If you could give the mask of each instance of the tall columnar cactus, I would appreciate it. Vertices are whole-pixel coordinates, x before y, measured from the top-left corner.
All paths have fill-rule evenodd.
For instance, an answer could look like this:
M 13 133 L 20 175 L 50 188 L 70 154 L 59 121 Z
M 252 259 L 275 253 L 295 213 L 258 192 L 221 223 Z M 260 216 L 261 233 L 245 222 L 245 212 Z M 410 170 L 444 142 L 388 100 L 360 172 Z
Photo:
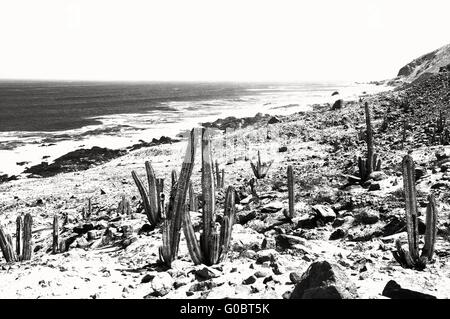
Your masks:
M 232 186 L 228 187 L 225 198 L 224 209 L 224 215 L 219 229 L 215 221 L 215 193 L 212 166 L 210 138 L 207 130 L 203 129 L 202 136 L 202 190 L 204 201 L 202 216 L 203 216 L 203 231 L 200 236 L 200 241 L 197 240 L 191 220 L 189 212 L 185 212 L 183 222 L 183 228 L 191 258 L 195 264 L 201 264 L 212 265 L 218 263 L 226 257 L 228 251 L 231 238 L 232 229 L 235 219 L 235 191 Z
M 194 132 L 194 129 L 191 130 L 185 157 L 182 166 L 179 178 L 173 186 L 169 200 L 167 212 L 163 212 L 163 223 L 162 232 L 163 244 L 159 250 L 160 258 L 166 265 L 170 267 L 172 262 L 176 259 L 178 253 L 178 249 L 180 238 L 180 233 L 183 220 L 183 216 L 185 212 L 186 199 L 190 180 L 194 165 L 196 145 L 196 140 Z
M 4 257 L 7 262 L 13 262 L 25 260 L 30 260 L 32 253 L 32 217 L 28 212 L 23 220 L 20 215 L 16 220 L 16 244 L 14 250 L 14 245 L 12 239 L 10 235 L 6 233 L 2 226 L 0 224 L 0 247 Z
M 258 151 L 258 160 L 256 164 L 255 164 L 251 161 L 250 160 L 251 167 L 256 178 L 259 179 L 263 179 L 267 174 L 270 168 L 274 161 L 274 160 L 268 161 L 270 162 L 264 162 L 266 163 L 261 162 L 260 151 Z
M 57 254 L 59 251 L 59 218 L 57 214 L 55 214 L 53 220 L 53 233 L 52 252 L 53 254 Z
M 20 256 L 22 252 L 22 239 L 23 225 L 23 221 L 22 216 L 18 216 L 16 220 L 16 254 L 20 259 Z
M 32 251 L 32 218 L 30 214 L 26 214 L 24 218 L 23 229 L 23 245 L 22 256 L 21 260 L 29 260 L 31 259 Z
M 419 270 L 425 269 L 426 262 L 432 260 L 436 235 L 437 212 L 435 198 L 431 193 L 428 197 L 428 203 L 426 213 L 426 224 L 425 243 L 420 256 L 419 253 L 419 240 L 417 204 L 415 182 L 415 165 L 411 156 L 407 155 L 403 158 L 402 165 L 405 196 L 406 218 L 408 241 L 408 251 L 404 250 L 399 239 L 396 242 L 397 251 L 393 252 L 394 257 L 404 268 L 413 268 Z
M 15 262 L 19 260 L 15 250 L 14 249 L 11 236 L 5 232 L 4 228 L 0 225 L 0 247 L 6 262 Z
M 369 106 L 367 102 L 365 102 L 366 131 L 367 154 L 367 158 L 363 160 L 360 156 L 358 159 L 359 176 L 362 182 L 366 181 L 372 172 L 381 170 L 381 160 L 378 159 L 378 155 L 374 153 L 373 136 L 373 131 L 371 121 L 370 111 Z
M 294 183 L 293 168 L 290 164 L 287 169 L 288 192 L 289 207 L 287 211 L 285 210 L 283 211 L 286 218 L 291 219 L 294 217 L 294 199 L 295 201 L 294 194 Z
M 155 174 L 150 162 L 146 161 L 145 164 L 149 189 L 148 193 L 142 182 L 138 176 L 135 171 L 132 171 L 132 176 L 137 186 L 141 196 L 143 203 L 144 209 L 151 225 L 156 225 L 160 222 L 161 218 L 161 213 L 160 200 L 158 196 L 157 188 L 157 184 Z

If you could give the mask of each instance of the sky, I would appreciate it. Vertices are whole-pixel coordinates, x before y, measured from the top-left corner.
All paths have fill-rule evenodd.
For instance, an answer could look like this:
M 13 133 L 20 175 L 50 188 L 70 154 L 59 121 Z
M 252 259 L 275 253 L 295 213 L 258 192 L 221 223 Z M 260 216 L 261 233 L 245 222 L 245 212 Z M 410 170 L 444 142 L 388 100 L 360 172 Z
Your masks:
M 175 81 L 359 81 L 381 80 L 394 77 L 402 66 L 419 56 L 450 43 L 450 1 L 446 0 L 291 0 L 127 0 L 123 1 L 105 0 L 0 0 L 0 79 L 53 79 L 76 80 Z

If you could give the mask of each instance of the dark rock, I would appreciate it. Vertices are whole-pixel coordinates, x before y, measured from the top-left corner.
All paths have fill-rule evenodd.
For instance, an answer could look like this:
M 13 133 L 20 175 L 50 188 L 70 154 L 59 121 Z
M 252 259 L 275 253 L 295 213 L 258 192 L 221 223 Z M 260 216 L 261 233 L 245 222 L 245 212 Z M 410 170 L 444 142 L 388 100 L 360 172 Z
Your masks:
M 301 280 L 301 275 L 299 275 L 299 274 L 295 272 L 291 272 L 289 275 L 289 277 L 292 283 L 295 284 L 299 283 Z
M 94 147 L 90 149 L 81 149 L 70 152 L 58 158 L 51 164 L 44 162 L 26 169 L 23 173 L 38 175 L 44 177 L 53 176 L 60 173 L 86 170 L 93 166 L 102 164 L 125 154 L 127 152 L 123 150 L 114 150 L 106 148 Z
M 372 183 L 369 185 L 369 189 L 367 190 L 372 191 L 376 191 L 381 190 L 381 187 L 379 183 Z
M 393 280 L 390 280 L 386 285 L 382 293 L 383 296 L 393 299 L 437 299 L 435 296 L 407 289 L 401 288 L 401 286 Z
M 155 225 L 151 225 L 147 223 L 145 224 L 139 229 L 138 234 L 138 235 L 143 234 L 147 234 L 155 229 Z
M 339 93 L 340 92 L 337 91 L 333 92 L 331 96 L 339 95 Z
M 306 215 L 301 217 L 297 217 L 292 220 L 293 222 L 296 226 L 296 228 L 311 229 L 312 229 L 318 226 L 317 225 L 318 216 L 314 214 L 308 214 Z
M 249 277 L 243 280 L 242 284 L 245 285 L 247 285 L 252 284 L 256 282 L 256 277 L 252 275 L 252 276 Z
M 330 235 L 329 240 L 335 240 L 343 238 L 347 235 L 347 232 L 341 228 L 338 228 Z
M 268 122 L 268 124 L 273 124 L 280 123 L 281 121 L 280 119 L 275 116 L 274 116 L 270 118 Z
M 142 278 L 141 283 L 147 283 L 152 281 L 154 277 L 154 275 L 147 274 Z
M 353 211 L 353 214 L 356 221 L 363 224 L 373 224 L 378 222 L 380 218 L 380 215 L 378 211 L 373 209 L 369 207 L 363 207 Z
M 336 217 L 336 215 L 331 206 L 323 205 L 315 205 L 313 206 L 312 207 L 313 211 L 317 214 L 318 218 L 322 220 L 326 223 L 329 222 L 333 222 Z
M 221 273 L 217 270 L 213 268 L 209 267 L 204 267 L 196 271 L 195 272 L 195 276 L 198 281 L 201 281 L 210 280 L 210 279 L 219 277 Z
M 422 167 L 416 167 L 415 170 L 415 177 L 416 181 L 423 177 L 426 173 L 426 168 Z
M 272 201 L 274 202 L 271 202 L 262 207 L 261 210 L 262 213 L 273 213 L 277 212 L 283 208 L 283 204 L 281 202 L 277 201 Z
M 307 244 L 305 239 L 298 236 L 283 234 L 281 234 L 276 236 L 276 241 L 278 246 L 283 249 L 287 249 L 291 248 L 295 245 L 303 245 Z
M 286 152 L 287 151 L 287 147 L 285 146 L 283 146 L 279 148 L 278 151 L 278 152 L 282 153 L 280 152 Z
M 296 284 L 295 288 L 290 297 L 290 299 L 353 299 L 357 297 L 356 288 L 354 284 L 350 282 L 344 272 L 340 269 L 338 265 L 328 263 L 327 261 L 313 263 L 301 277 L 300 281 Z
M 255 218 L 256 218 L 257 214 L 256 211 L 251 211 L 243 214 L 238 214 L 237 217 L 237 222 L 242 225 L 246 224 L 249 221 Z
M 331 109 L 333 110 L 342 109 L 344 105 L 344 103 L 343 99 L 337 99 L 339 100 L 335 101 Z
M 151 142 L 146 142 L 142 140 L 139 141 L 140 143 L 132 145 L 133 146 L 129 147 L 130 151 L 136 150 L 145 147 L 150 147 L 165 144 L 170 144 L 175 143 L 180 141 L 180 140 L 169 138 L 171 137 L 161 136 L 160 139 L 157 139 L 153 138 Z

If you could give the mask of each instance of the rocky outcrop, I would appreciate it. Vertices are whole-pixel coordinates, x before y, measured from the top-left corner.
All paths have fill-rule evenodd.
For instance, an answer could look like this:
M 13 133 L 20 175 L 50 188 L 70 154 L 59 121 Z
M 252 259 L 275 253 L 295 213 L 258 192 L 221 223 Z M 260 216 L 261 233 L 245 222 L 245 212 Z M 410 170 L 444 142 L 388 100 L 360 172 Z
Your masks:
M 416 80 L 425 78 L 432 74 L 440 72 L 444 72 L 446 67 L 450 65 L 450 44 L 445 46 L 424 55 L 412 61 L 400 69 L 397 76 L 406 82 L 412 82 Z
M 56 159 L 53 163 L 49 164 L 46 162 L 27 168 L 24 173 L 42 176 L 45 177 L 53 176 L 60 173 L 67 172 L 79 171 L 88 169 L 93 166 L 105 163 L 126 153 L 124 150 L 116 150 L 105 148 L 95 147 L 88 149 L 81 149 L 70 152 Z

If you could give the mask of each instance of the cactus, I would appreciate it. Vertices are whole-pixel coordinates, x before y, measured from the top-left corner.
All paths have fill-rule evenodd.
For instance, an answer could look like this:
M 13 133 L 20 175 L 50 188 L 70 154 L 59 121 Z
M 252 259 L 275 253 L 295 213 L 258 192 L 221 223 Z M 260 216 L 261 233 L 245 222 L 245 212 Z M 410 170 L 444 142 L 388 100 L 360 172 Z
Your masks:
M 192 211 L 197 212 L 198 210 L 198 200 L 193 188 L 192 182 L 190 182 L 189 185 L 189 210 Z
M 22 255 L 21 260 L 29 260 L 31 259 L 32 251 L 32 218 L 30 214 L 26 214 L 24 218 L 23 233 L 23 244 Z
M 419 270 L 423 270 L 428 261 L 432 260 L 436 235 L 437 212 L 435 198 L 431 193 L 428 197 L 428 203 L 426 213 L 426 224 L 425 243 L 420 256 L 419 253 L 419 238 L 417 212 L 417 206 L 415 182 L 415 165 L 411 156 L 407 155 L 403 159 L 402 163 L 405 197 L 406 217 L 408 240 L 408 251 L 404 250 L 399 239 L 396 242 L 397 251 L 393 251 L 394 258 L 405 268 L 413 268 Z
M 274 161 L 274 160 L 268 161 L 270 162 L 264 162 L 266 163 L 261 162 L 260 151 L 258 151 L 258 160 L 256 164 L 256 165 L 251 161 L 250 160 L 251 167 L 256 178 L 259 179 L 263 179 L 267 174 L 270 168 Z
M 361 182 L 365 182 L 373 171 L 381 171 L 381 161 L 378 157 L 378 155 L 374 153 L 373 138 L 373 132 L 371 122 L 370 111 L 369 106 L 367 102 L 365 102 L 366 131 L 367 155 L 366 159 L 362 159 L 361 157 L 358 157 L 358 161 L 359 177 L 361 180 Z
M 57 254 L 59 251 L 59 219 L 57 214 L 55 214 L 53 220 L 53 233 L 52 252 L 53 254 Z
M 13 247 L 12 243 L 12 239 L 10 235 L 6 233 L 2 226 L 0 224 L 0 247 L 6 262 L 15 262 L 19 260 L 17 255 Z
M 183 220 L 183 215 L 185 215 L 185 211 L 186 197 L 194 165 L 196 144 L 194 129 L 191 130 L 185 157 L 182 166 L 179 179 L 173 185 L 169 200 L 167 212 L 162 213 L 163 218 L 162 237 L 163 244 L 159 249 L 160 260 L 170 267 L 172 262 L 176 259 L 178 253 L 178 249 L 180 238 L 180 233 Z
M 91 198 L 88 199 L 87 208 L 85 207 L 82 208 L 82 216 L 85 220 L 90 218 L 92 214 L 92 203 Z
M 178 179 L 177 175 L 177 171 L 176 170 L 172 170 L 171 175 L 171 184 L 173 188 L 176 184 Z
M 22 239 L 23 225 L 23 221 L 21 216 L 18 216 L 16 220 L 16 254 L 19 260 L 22 250 Z
M 7 262 L 13 262 L 25 260 L 30 260 L 32 253 L 32 216 L 28 213 L 22 221 L 22 216 L 18 216 L 16 220 L 16 243 L 15 250 L 13 244 L 12 237 L 6 233 L 2 226 L 0 224 L 0 247 L 4 257 Z
M 219 165 L 216 159 L 215 163 L 215 167 L 216 181 L 216 187 L 219 188 L 220 188 L 221 182 L 221 177 L 219 167 Z
M 156 225 L 160 222 L 161 218 L 160 200 L 158 196 L 155 174 L 150 162 L 146 161 L 145 164 L 148 182 L 149 188 L 148 193 L 142 182 L 134 170 L 131 173 L 133 178 L 137 186 L 140 193 L 142 199 L 145 212 L 151 225 Z
M 123 195 L 121 200 L 118 205 L 117 211 L 119 214 L 123 214 L 128 215 L 131 213 L 131 209 L 129 201 L 126 199 L 125 195 Z
M 288 194 L 289 206 L 288 210 L 283 210 L 284 214 L 287 219 L 292 219 L 294 216 L 294 199 L 295 201 L 294 194 L 294 183 L 293 168 L 290 164 L 287 169 L 288 190 Z
M 220 231 L 215 219 L 215 192 L 212 165 L 210 139 L 208 132 L 203 128 L 202 137 L 202 190 L 204 201 L 202 216 L 203 218 L 203 231 L 200 237 L 200 241 L 197 240 L 188 210 L 183 216 L 183 228 L 189 251 L 192 259 L 195 264 L 201 264 L 212 265 L 218 263 L 226 257 L 228 251 L 231 238 L 232 229 L 235 219 L 235 191 L 233 187 L 229 186 L 226 192 L 224 208 L 224 216 L 220 225 Z

